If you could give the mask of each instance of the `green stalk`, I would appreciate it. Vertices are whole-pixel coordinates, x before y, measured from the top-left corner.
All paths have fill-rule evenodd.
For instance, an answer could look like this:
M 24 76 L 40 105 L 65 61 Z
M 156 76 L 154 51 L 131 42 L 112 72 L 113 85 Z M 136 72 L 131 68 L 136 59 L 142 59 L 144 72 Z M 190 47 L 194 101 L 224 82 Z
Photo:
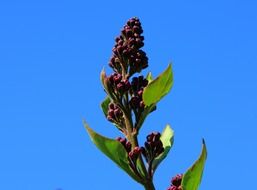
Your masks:
M 150 180 L 144 185 L 145 189 L 146 190 L 155 190 L 155 188 L 152 180 Z
M 131 142 L 132 148 L 139 147 L 137 136 L 138 134 L 133 130 L 133 126 L 131 116 L 126 111 L 125 116 L 125 121 L 127 132 L 127 139 Z M 143 175 L 144 180 L 143 185 L 145 189 L 146 190 L 155 190 L 155 189 L 151 176 L 149 176 L 145 165 L 143 161 L 143 159 L 141 155 L 139 155 L 138 162 L 139 167 L 141 171 L 142 171 L 144 176 Z

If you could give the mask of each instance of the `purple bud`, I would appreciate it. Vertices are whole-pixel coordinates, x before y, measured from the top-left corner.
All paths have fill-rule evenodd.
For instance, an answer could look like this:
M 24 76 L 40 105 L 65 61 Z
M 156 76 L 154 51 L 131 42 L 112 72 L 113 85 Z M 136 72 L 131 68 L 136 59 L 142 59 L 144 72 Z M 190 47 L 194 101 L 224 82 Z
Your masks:
M 146 79 L 145 78 L 142 82 L 142 86 L 145 87 L 148 85 L 148 80 Z
M 129 90 L 131 86 L 129 81 L 127 80 L 125 80 L 124 83 L 125 87 L 125 91 L 128 91 Z
M 137 93 L 139 97 L 142 97 L 143 93 L 143 90 L 139 90 Z
M 123 137 L 120 141 L 120 143 L 124 145 L 125 147 L 127 140 L 124 138 Z
M 154 132 L 153 134 L 154 136 L 153 141 L 159 141 L 160 139 L 161 134 L 158 132 Z
M 147 142 L 152 142 L 153 140 L 154 134 L 152 133 L 148 135 L 147 134 L 146 140 L 147 138 Z
M 109 109 L 114 109 L 115 105 L 116 104 L 111 103 L 108 105 Z
M 123 116 L 123 115 L 122 111 L 118 108 L 117 108 L 114 110 L 114 114 L 117 119 L 118 119 Z
M 121 39 L 118 37 L 117 37 L 115 38 L 115 42 L 117 42 Z
M 120 74 L 116 74 L 113 78 L 114 82 L 116 85 L 122 80 L 122 76 Z
M 133 33 L 131 29 L 127 29 L 126 32 L 126 36 L 128 37 L 132 37 Z
M 117 83 L 117 90 L 122 93 L 125 91 L 125 87 L 123 83 L 119 83 L 118 85 Z
M 135 161 L 137 159 L 141 152 L 141 148 L 139 147 L 135 147 L 130 153 L 129 151 L 129 156 L 131 160 Z
M 114 110 L 109 110 L 108 113 L 108 115 L 110 118 L 114 118 Z
M 131 107 L 134 109 L 138 108 L 140 101 L 138 97 L 135 96 L 131 98 L 130 103 Z
M 123 44 L 123 40 L 119 40 L 117 43 L 118 45 L 122 46 Z
M 171 181 L 172 185 L 177 186 L 175 187 L 179 187 L 181 184 L 182 179 L 183 175 L 184 174 L 178 174 L 174 177 L 173 177 Z

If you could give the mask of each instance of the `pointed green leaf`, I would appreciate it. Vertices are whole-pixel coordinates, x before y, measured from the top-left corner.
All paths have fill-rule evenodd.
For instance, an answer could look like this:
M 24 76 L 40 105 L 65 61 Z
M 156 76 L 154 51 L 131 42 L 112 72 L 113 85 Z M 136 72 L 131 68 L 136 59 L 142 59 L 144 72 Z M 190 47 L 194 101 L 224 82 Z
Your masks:
M 146 106 L 150 106 L 151 104 L 155 104 L 169 92 L 173 84 L 173 77 L 171 64 L 169 64 L 168 68 L 161 74 L 155 79 L 148 84 L 145 88 L 143 94 L 143 100 Z
M 160 138 L 163 144 L 164 150 L 164 152 L 158 156 L 158 157 L 154 159 L 152 167 L 153 167 L 153 171 L 155 171 L 158 166 L 164 159 L 168 154 L 173 144 L 174 140 L 174 132 L 168 124 L 162 133 L 161 137 Z
M 101 107 L 105 116 L 107 116 L 108 110 L 108 106 L 111 101 L 111 99 L 107 96 L 101 104 Z
M 183 176 L 182 182 L 182 186 L 183 190 L 198 190 L 199 186 L 201 182 L 202 177 L 205 163 L 207 156 L 207 151 L 206 146 L 204 141 L 203 139 L 202 151 L 200 156 L 196 162 L 191 166 Z
M 84 125 L 90 137 L 93 142 L 97 147 L 99 149 L 108 157 L 113 161 L 137 182 L 142 183 L 139 177 L 135 175 L 129 165 L 128 156 L 126 151 L 122 144 L 120 143 L 116 140 L 110 139 L 99 134 L 95 132 L 84 122 Z
M 146 78 L 148 81 L 149 84 L 153 79 L 152 73 L 150 72 L 149 72 L 146 77 Z

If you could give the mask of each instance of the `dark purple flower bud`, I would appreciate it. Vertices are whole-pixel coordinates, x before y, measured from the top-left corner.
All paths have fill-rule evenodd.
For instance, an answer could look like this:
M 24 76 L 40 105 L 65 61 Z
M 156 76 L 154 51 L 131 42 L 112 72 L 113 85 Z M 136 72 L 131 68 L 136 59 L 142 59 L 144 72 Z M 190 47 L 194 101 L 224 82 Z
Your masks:
M 124 42 L 123 40 L 120 40 L 117 42 L 118 46 L 122 46 Z
M 122 35 L 124 35 L 125 37 L 126 33 L 125 27 L 127 26 L 125 26 L 123 27 L 125 28 L 121 30 Z
M 145 78 L 142 82 L 142 86 L 145 87 L 148 85 L 148 80 L 146 79 Z
M 133 77 L 132 80 L 132 84 L 133 86 L 137 86 L 138 85 L 139 77 Z
M 117 137 L 116 140 L 120 142 L 122 139 L 122 137 Z
M 129 26 L 133 26 L 135 23 L 135 19 L 131 18 L 133 19 L 128 20 L 127 25 Z
M 108 111 L 108 115 L 110 118 L 114 118 L 115 117 L 114 114 L 114 110 L 110 110 Z
M 108 105 L 109 109 L 114 109 L 115 108 L 115 104 L 111 103 Z
M 127 146 L 126 145 L 127 140 L 124 138 L 123 137 L 120 141 L 123 146 Z
M 148 135 L 147 134 L 146 140 L 147 138 L 147 142 L 152 142 L 153 140 L 154 134 L 152 133 Z
M 122 39 L 120 37 L 116 37 L 115 40 L 115 42 L 117 42 Z
M 115 139 L 120 142 L 124 147 L 128 153 L 131 152 L 131 143 L 129 141 L 128 142 L 126 138 L 123 138 L 119 137 Z
M 124 84 L 123 83 L 119 83 L 118 85 L 117 83 L 117 90 L 122 93 L 125 91 L 124 86 Z
M 135 96 L 131 98 L 130 103 L 130 104 L 133 109 L 137 109 L 139 106 L 140 101 L 139 97 Z
M 172 185 L 177 186 L 175 187 L 179 187 L 181 185 L 183 174 L 178 174 L 174 177 L 173 177 L 171 181 Z
M 141 148 L 137 147 L 136 147 L 130 152 L 129 153 L 129 158 L 133 161 L 135 161 L 139 156 L 141 152 Z
M 127 80 L 125 80 L 124 83 L 125 87 L 125 91 L 128 91 L 129 90 L 131 86 L 129 81 Z
M 118 108 L 117 107 L 114 111 L 114 114 L 117 119 L 121 118 L 123 115 L 122 111 Z
M 162 135 L 158 132 L 154 132 L 153 135 L 154 135 L 153 140 L 154 141 L 159 141 L 161 136 Z
M 129 37 L 127 38 L 132 37 L 133 33 L 131 29 L 127 29 L 126 32 L 126 36 Z
M 135 25 L 134 27 L 133 25 L 133 31 L 136 33 L 141 34 L 143 32 L 141 28 L 140 27 Z
M 139 97 L 142 97 L 143 93 L 143 90 L 139 90 L 137 93 Z
M 124 49 L 123 46 L 119 45 L 117 47 L 117 51 L 119 54 L 123 54 L 122 53 Z
M 119 74 L 115 73 L 113 77 L 113 80 L 116 85 L 119 83 L 120 83 L 121 79 L 122 81 L 122 76 Z
M 171 182 L 171 186 L 166 190 L 182 190 L 181 181 L 182 183 L 183 174 L 180 174 L 176 175 L 176 176 L 172 178 Z
M 112 50 L 115 55 L 119 54 L 118 53 L 117 48 L 113 48 Z

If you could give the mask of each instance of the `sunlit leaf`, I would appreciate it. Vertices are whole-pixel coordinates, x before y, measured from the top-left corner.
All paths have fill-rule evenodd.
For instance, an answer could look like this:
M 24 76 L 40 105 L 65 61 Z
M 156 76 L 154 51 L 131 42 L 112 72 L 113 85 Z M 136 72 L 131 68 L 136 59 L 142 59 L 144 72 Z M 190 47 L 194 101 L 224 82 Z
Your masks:
M 149 72 L 146 77 L 147 81 L 150 83 L 153 79 L 152 73 L 150 72 Z
M 113 161 L 137 182 L 141 183 L 141 181 L 139 177 L 135 175 L 129 165 L 128 156 L 126 151 L 122 144 L 116 140 L 111 139 L 103 136 L 95 132 L 84 122 L 84 125 L 90 137 L 93 142 L 97 147 L 100 150 L 108 157 Z
M 151 106 L 149 105 L 155 104 L 169 92 L 173 84 L 173 77 L 171 64 L 169 64 L 168 68 L 161 74 L 155 79 L 150 82 L 145 88 L 143 94 L 143 100 L 146 106 Z
M 202 151 L 200 156 L 196 162 L 191 166 L 183 176 L 182 181 L 182 186 L 183 190 L 198 190 L 199 186 L 201 182 L 202 177 L 205 163 L 207 156 L 207 151 L 206 146 L 204 141 L 203 139 Z

